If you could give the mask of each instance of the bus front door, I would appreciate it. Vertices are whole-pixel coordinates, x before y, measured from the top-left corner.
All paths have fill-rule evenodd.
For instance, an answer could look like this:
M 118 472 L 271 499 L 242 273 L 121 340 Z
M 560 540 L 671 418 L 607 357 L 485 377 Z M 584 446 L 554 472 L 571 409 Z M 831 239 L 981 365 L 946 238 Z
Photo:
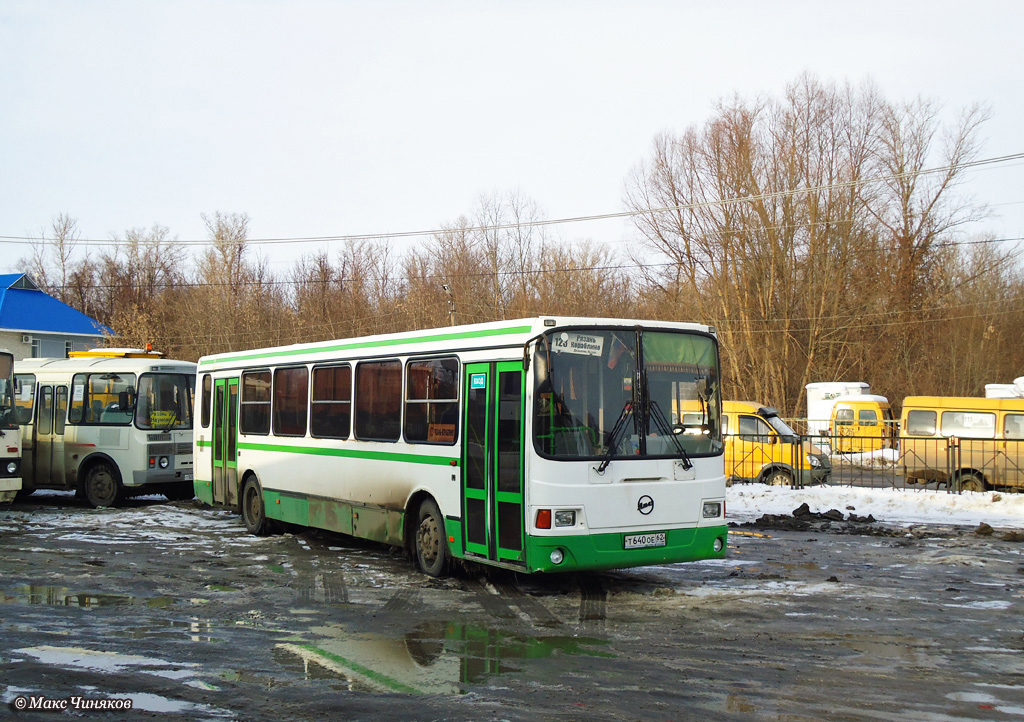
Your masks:
M 216 379 L 214 385 L 213 454 L 212 469 L 213 491 L 213 503 L 231 506 L 238 506 L 237 460 L 238 378 Z
M 32 485 L 42 487 L 63 487 L 66 482 L 64 444 L 64 437 L 68 398 L 67 386 L 39 386 L 33 450 L 33 472 Z
M 521 362 L 474 363 L 466 365 L 462 491 L 463 542 L 467 553 L 491 560 L 516 564 L 525 563 L 524 529 L 523 448 L 523 374 Z

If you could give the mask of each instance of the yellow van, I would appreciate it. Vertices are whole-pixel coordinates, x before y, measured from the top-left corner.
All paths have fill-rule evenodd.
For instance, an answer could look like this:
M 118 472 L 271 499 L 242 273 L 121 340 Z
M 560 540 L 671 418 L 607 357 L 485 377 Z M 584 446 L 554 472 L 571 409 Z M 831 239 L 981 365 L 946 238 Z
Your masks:
M 834 451 L 844 453 L 858 453 L 871 452 L 895 446 L 896 425 L 890 405 L 886 397 L 868 394 L 838 396 L 835 400 L 829 424 L 829 436 L 831 437 Z
M 777 410 L 750 402 L 724 401 L 722 421 L 725 446 L 725 473 L 728 480 L 753 481 L 776 485 L 827 483 L 831 475 L 831 466 L 828 456 L 817 447 L 799 437 L 779 416 Z
M 1007 399 L 964 397 L 922 397 L 907 397 L 904 401 L 901 423 L 901 459 L 905 480 L 909 483 L 959 483 L 960 489 L 979 492 L 995 487 L 1019 488 L 1024 486 L 1024 399 Z

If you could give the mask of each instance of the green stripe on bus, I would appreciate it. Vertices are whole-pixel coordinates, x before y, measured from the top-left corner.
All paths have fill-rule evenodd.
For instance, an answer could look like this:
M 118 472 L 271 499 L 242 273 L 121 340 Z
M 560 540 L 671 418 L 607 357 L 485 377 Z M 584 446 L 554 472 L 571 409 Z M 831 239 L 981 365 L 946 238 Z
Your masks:
M 456 458 L 443 457 L 391 452 L 317 447 L 293 446 L 240 442 L 237 447 L 244 450 L 263 451 L 363 459 L 450 466 L 454 462 L 458 463 Z
M 327 651 L 310 644 L 302 644 L 297 646 L 311 653 L 315 654 L 389 688 L 399 692 L 410 694 L 424 694 L 424 692 L 377 671 L 341 656 Z
M 210 440 L 209 441 L 201 440 L 196 440 L 195 443 L 197 447 L 203 448 L 208 447 L 212 447 L 214 441 Z
M 222 356 L 200 360 L 198 365 L 203 366 L 218 363 L 230 363 L 263 359 L 355 350 L 424 343 L 460 340 L 527 333 L 532 330 L 532 326 L 517 326 L 509 328 L 467 332 L 446 333 L 420 337 L 386 339 L 370 342 L 358 342 L 316 347 L 307 347 Z

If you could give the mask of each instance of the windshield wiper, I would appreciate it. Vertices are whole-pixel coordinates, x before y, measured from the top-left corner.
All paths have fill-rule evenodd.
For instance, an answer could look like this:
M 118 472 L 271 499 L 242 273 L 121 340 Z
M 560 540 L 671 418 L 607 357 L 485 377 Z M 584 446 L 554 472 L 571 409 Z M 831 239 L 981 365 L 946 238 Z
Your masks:
M 627 400 L 624 405 L 617 420 L 610 433 L 608 440 L 608 446 L 603 456 L 600 465 L 595 469 L 599 474 L 603 474 L 615 454 L 618 447 L 618 436 L 626 424 L 626 420 L 633 414 L 633 401 Z
M 659 430 L 670 438 L 675 446 L 681 458 L 683 468 L 687 470 L 692 469 L 692 463 L 685 449 L 682 445 L 672 427 L 656 402 L 652 400 L 649 403 L 649 414 L 654 420 Z

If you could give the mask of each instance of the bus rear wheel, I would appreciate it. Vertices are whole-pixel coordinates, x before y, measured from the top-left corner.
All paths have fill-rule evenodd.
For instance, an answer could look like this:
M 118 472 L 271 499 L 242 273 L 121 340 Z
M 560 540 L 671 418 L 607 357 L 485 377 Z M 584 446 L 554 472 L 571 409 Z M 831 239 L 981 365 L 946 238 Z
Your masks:
M 268 533 L 268 524 L 266 516 L 262 490 L 258 481 L 254 476 L 250 476 L 246 481 L 242 491 L 241 508 L 243 522 L 247 531 L 253 535 L 262 536 Z
M 983 477 L 980 474 L 967 472 L 959 476 L 960 491 L 984 492 L 988 489 Z
M 115 468 L 109 462 L 100 462 L 91 467 L 86 476 L 84 483 L 85 498 L 94 507 L 114 507 L 121 497 L 123 492 L 120 479 Z
M 446 540 L 444 536 L 444 520 L 434 499 L 426 498 L 420 505 L 418 512 L 414 543 L 418 565 L 425 574 L 434 577 L 439 577 L 445 574 L 448 564 L 448 549 Z

